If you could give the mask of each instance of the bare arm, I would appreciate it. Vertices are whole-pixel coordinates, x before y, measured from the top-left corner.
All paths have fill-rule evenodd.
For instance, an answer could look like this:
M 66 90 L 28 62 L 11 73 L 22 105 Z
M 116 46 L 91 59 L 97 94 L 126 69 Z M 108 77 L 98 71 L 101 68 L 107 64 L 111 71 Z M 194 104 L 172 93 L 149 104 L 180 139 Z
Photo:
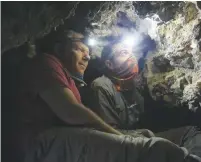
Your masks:
M 87 108 L 83 105 L 78 103 L 77 100 L 71 90 L 67 88 L 58 87 L 56 88 L 52 88 L 47 90 L 40 93 L 40 95 L 44 101 L 48 104 L 56 115 L 62 120 L 67 123 L 72 124 L 94 124 L 98 126 L 104 131 L 110 133 L 121 135 L 121 134 L 123 134 L 116 130 L 106 123 L 97 115 L 94 112 Z

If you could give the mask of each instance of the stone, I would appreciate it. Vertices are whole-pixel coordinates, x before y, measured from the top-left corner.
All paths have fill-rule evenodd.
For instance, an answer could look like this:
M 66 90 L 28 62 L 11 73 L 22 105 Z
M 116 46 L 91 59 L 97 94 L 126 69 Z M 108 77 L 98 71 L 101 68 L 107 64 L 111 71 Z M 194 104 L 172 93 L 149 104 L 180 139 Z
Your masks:
M 156 68 L 155 72 L 168 72 L 173 70 L 175 68 L 170 65 L 170 61 L 166 58 L 163 56 L 156 56 L 158 57 L 154 57 L 153 60 L 153 64 L 154 64 Z
M 194 69 L 194 65 L 191 57 L 186 57 L 188 58 L 179 58 L 181 59 L 176 58 L 176 60 L 174 57 L 174 59 L 170 61 L 170 64 L 174 67 L 180 67 L 190 69 Z
M 175 76 L 173 75 L 169 76 L 168 75 L 165 79 L 167 82 L 168 87 L 171 87 L 174 83 L 176 80 Z
M 197 1 L 197 5 L 200 10 L 201 8 L 201 2 L 199 1 Z
M 183 96 L 182 103 L 187 103 L 189 105 L 189 109 L 192 109 L 190 110 L 195 111 L 199 108 L 201 108 L 200 106 L 201 98 L 201 90 L 196 84 L 192 84 L 187 86 L 186 86 L 183 92 Z
M 192 20 L 195 19 L 198 13 L 198 11 L 194 3 L 187 3 L 184 8 L 184 11 L 183 11 L 185 15 L 185 22 L 187 23 Z

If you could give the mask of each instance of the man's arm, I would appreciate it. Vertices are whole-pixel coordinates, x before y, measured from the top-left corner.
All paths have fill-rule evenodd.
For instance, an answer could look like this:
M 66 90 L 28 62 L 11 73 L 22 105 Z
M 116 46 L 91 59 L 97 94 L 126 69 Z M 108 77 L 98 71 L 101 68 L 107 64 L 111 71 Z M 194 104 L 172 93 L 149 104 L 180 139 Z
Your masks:
M 56 87 L 58 88 L 52 88 L 44 91 L 40 93 L 40 95 L 44 101 L 48 104 L 56 115 L 65 122 L 71 124 L 94 124 L 98 126 L 104 131 L 110 133 L 121 135 L 123 134 L 116 130 L 106 123 L 98 116 L 92 111 L 88 108 L 87 108 L 83 105 L 78 103 L 77 100 L 74 95 L 70 89 L 61 87 Z
M 92 87 L 92 98 L 90 103 L 90 107 L 93 108 L 92 110 L 98 114 L 105 122 L 115 126 L 119 124 L 117 119 L 115 117 L 119 115 L 116 112 L 115 101 L 114 96 L 113 94 L 109 92 L 109 90 L 100 86 L 95 86 L 97 87 Z

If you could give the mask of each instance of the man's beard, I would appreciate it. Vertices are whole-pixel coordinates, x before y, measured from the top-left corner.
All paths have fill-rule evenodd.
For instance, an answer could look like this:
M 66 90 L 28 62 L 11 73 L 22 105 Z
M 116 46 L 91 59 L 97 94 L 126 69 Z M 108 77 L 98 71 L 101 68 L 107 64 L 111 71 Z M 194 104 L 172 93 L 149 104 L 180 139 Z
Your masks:
M 136 57 L 129 57 L 131 58 L 127 59 L 124 63 L 112 70 L 110 72 L 113 78 L 114 77 L 118 79 L 126 79 L 138 74 L 138 64 L 136 59 L 134 58 Z

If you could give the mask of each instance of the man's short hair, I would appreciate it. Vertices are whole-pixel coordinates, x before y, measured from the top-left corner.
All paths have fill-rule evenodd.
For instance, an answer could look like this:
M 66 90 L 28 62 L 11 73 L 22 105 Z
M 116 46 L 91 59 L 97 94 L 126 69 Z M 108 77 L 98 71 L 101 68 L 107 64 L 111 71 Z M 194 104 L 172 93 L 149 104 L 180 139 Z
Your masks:
M 56 52 L 57 56 L 62 57 L 62 55 L 66 49 L 66 48 L 68 49 L 72 48 L 72 43 L 77 42 L 83 42 L 84 40 L 84 36 L 80 33 L 76 32 L 72 30 L 66 30 L 68 31 L 64 31 L 56 35 L 58 36 L 55 37 L 54 46 L 53 44 L 54 48 L 54 52 Z
M 40 51 L 40 52 L 45 53 L 53 53 L 55 50 L 55 46 L 57 46 L 59 45 L 60 47 L 68 45 L 71 45 L 73 41 L 82 41 L 84 38 L 85 37 L 81 34 L 72 30 L 68 30 L 64 31 L 54 31 L 47 35 L 42 39 L 41 40 L 37 40 L 37 45 Z
M 81 43 L 84 39 L 84 35 L 83 35 L 80 33 L 76 32 L 72 30 L 68 30 L 64 31 L 58 34 L 56 38 L 56 42 L 54 43 L 63 43 L 74 42 L 81 41 Z

